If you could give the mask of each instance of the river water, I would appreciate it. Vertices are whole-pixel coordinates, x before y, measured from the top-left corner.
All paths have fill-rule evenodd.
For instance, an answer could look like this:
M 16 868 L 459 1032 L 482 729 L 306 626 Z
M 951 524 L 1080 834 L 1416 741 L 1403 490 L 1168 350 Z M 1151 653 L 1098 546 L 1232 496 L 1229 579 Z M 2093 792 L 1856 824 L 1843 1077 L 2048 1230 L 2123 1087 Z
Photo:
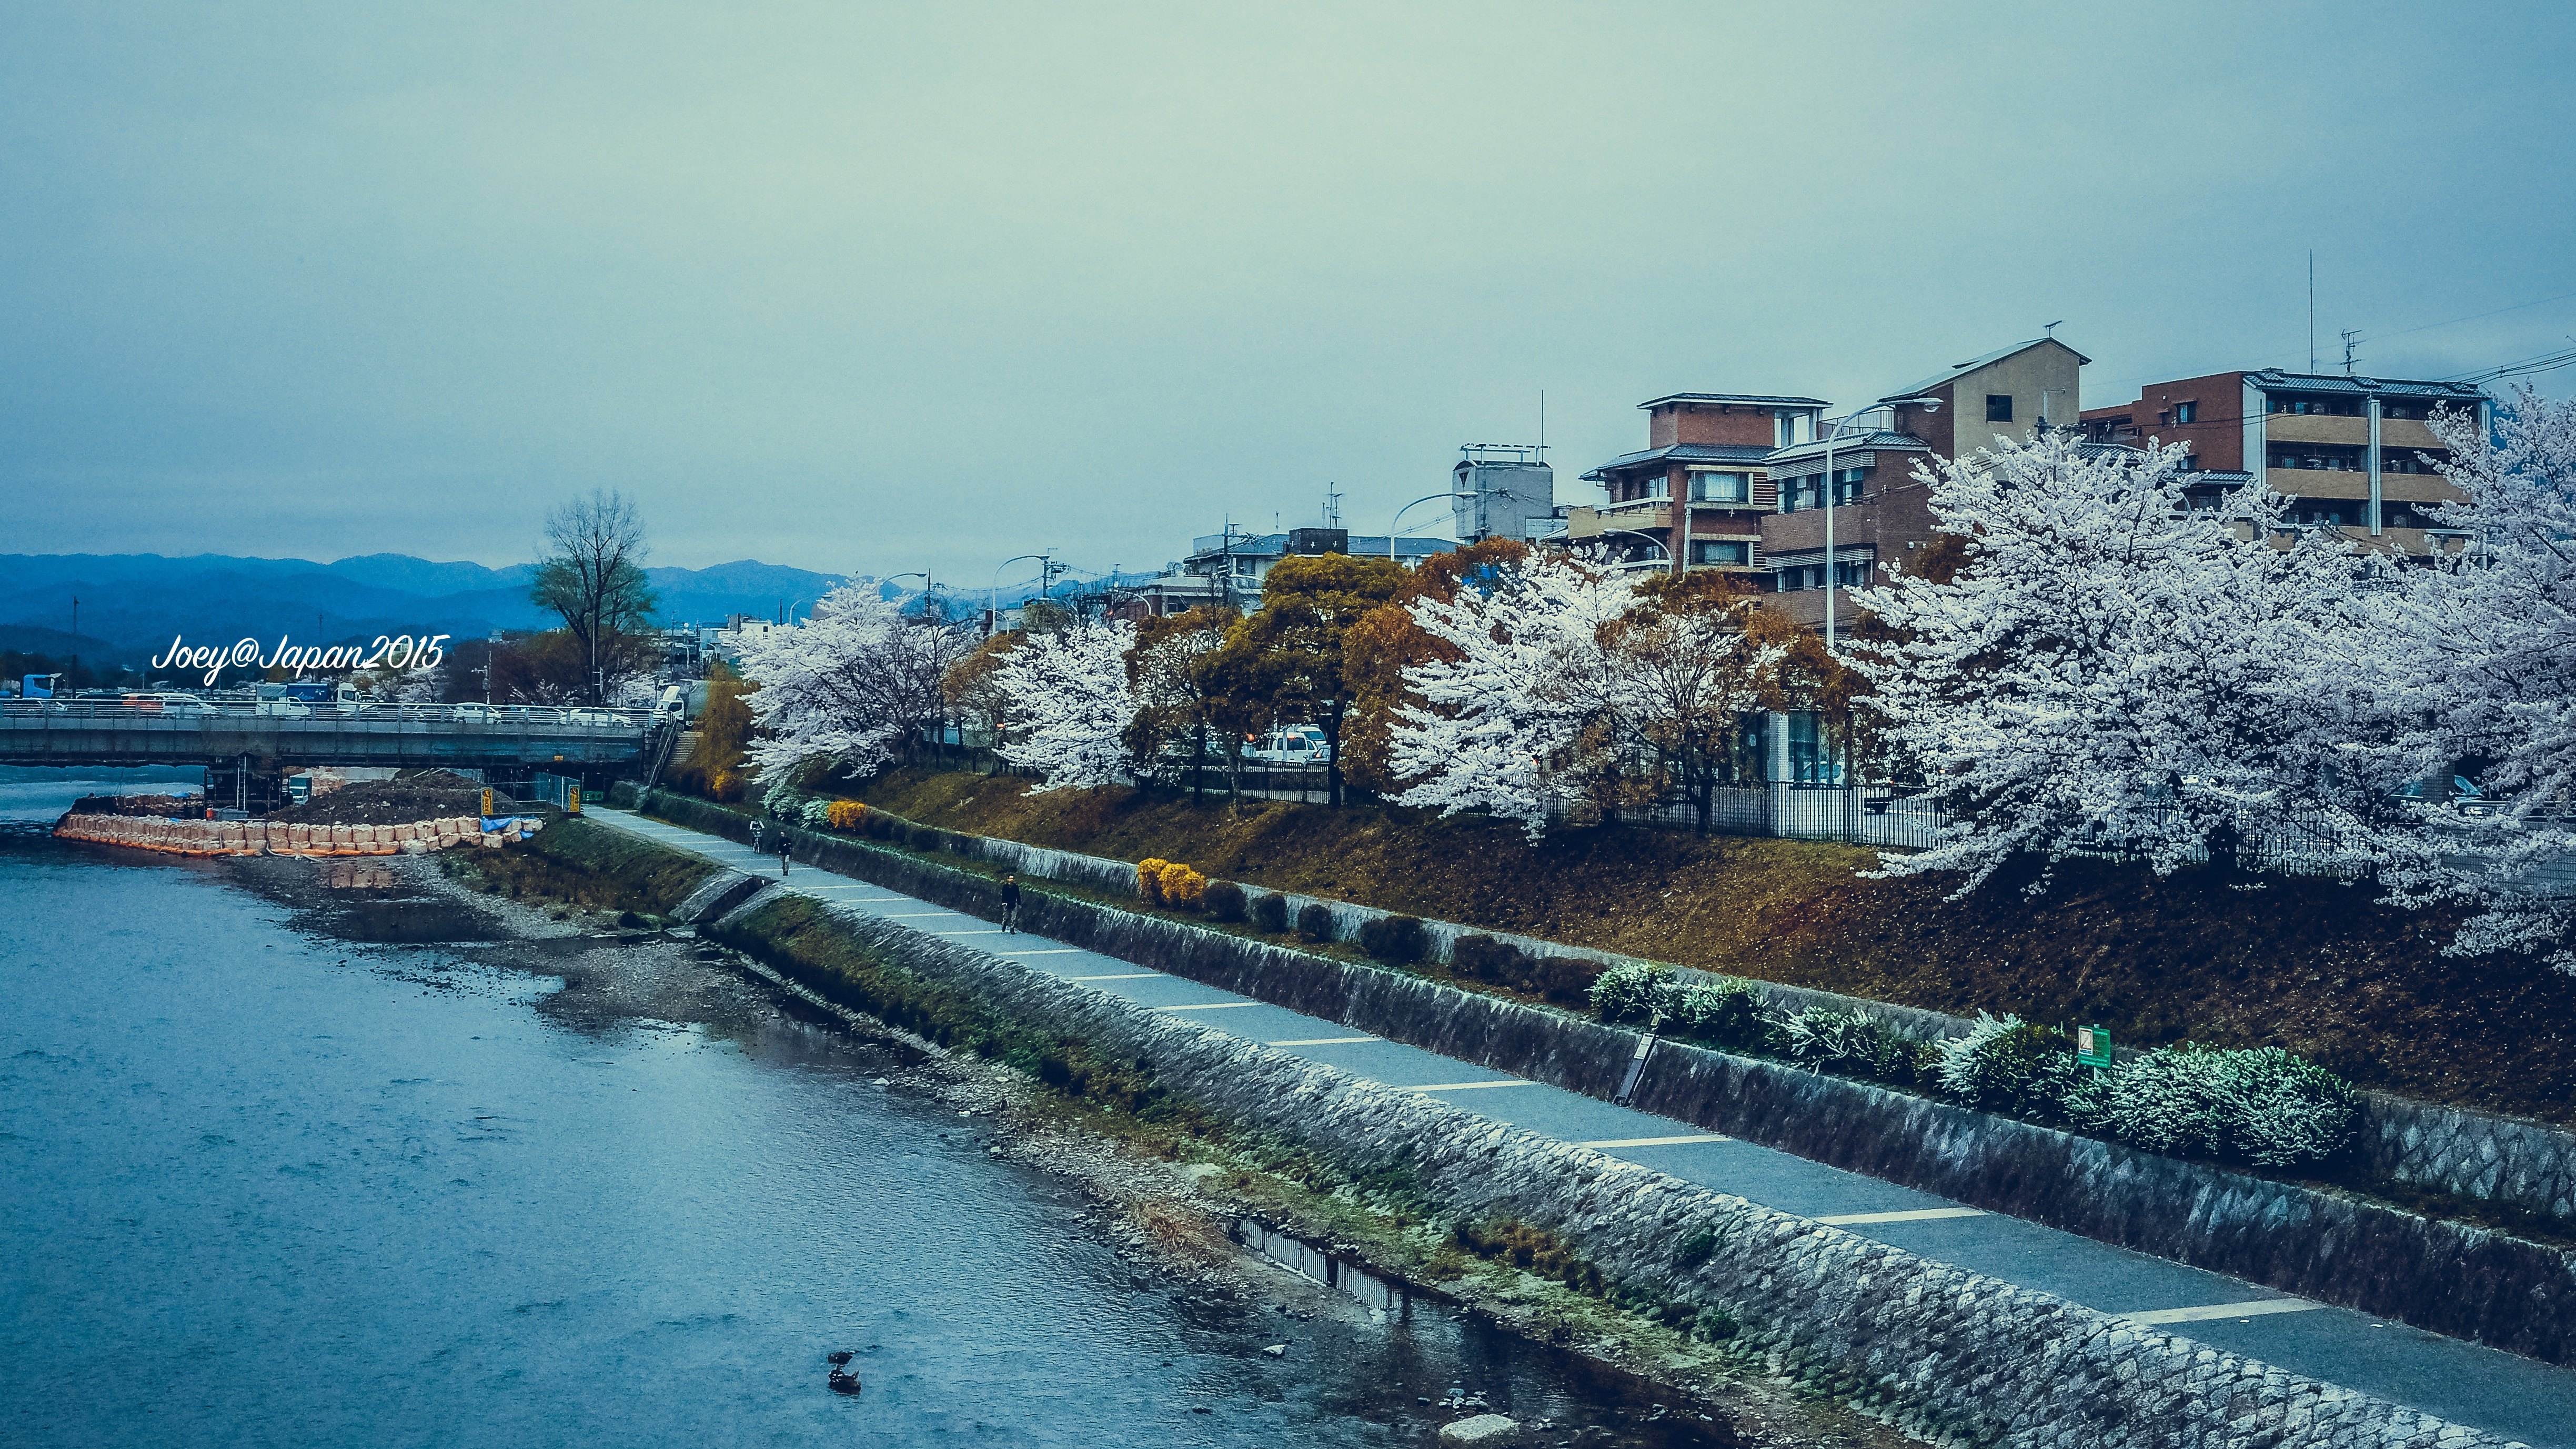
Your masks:
M 1584 1444 L 1630 1442 L 1636 1407 L 1562 1356 L 1433 1312 L 1384 1328 L 1195 1301 L 1122 1259 L 1081 1222 L 1089 1207 L 1058 1179 L 993 1158 L 950 1109 L 876 1084 L 885 1050 L 787 1016 L 729 972 L 672 970 L 639 982 L 585 966 L 529 970 L 527 952 L 589 944 L 510 942 L 414 888 L 339 891 L 314 862 L 190 863 L 52 841 L 43 828 L 87 785 L 0 780 L 0 1352 L 9 1364 L 0 1442 L 49 1445 L 630 1444 L 1382 1445 L 1424 1442 L 1449 1414 L 1417 1403 L 1459 1385 L 1514 1413 L 1617 1428 Z M 866 1393 L 846 1399 L 823 1387 L 822 1354 L 853 1349 Z

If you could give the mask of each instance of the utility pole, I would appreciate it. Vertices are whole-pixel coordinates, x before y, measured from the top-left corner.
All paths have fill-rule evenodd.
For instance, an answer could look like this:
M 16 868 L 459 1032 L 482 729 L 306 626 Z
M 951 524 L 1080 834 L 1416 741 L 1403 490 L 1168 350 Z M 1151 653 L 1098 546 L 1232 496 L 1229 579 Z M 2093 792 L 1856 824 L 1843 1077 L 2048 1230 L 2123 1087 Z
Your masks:
M 2317 366 L 2315 340 L 2315 285 L 2314 252 L 2312 248 L 2308 255 L 2308 347 L 2309 357 L 2308 372 L 2314 374 Z

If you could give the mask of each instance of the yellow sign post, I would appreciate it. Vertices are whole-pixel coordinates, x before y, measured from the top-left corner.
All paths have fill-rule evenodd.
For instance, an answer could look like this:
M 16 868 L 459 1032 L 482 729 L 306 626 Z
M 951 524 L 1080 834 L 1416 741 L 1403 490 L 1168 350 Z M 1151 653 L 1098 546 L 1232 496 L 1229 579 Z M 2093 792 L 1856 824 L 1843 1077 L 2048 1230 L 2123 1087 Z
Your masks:
M 481 816 L 487 819 L 493 815 L 493 797 L 494 793 L 491 787 L 487 786 L 482 789 L 481 796 Z

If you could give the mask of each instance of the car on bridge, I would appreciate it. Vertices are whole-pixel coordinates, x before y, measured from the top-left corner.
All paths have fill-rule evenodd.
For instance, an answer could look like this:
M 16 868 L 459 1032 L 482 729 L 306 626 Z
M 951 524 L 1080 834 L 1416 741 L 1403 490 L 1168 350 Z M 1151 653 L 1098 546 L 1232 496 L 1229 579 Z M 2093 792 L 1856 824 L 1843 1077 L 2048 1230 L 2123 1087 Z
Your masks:
M 213 707 L 195 695 L 182 692 L 129 693 L 123 697 L 122 704 L 125 709 L 176 716 L 196 717 L 214 713 Z

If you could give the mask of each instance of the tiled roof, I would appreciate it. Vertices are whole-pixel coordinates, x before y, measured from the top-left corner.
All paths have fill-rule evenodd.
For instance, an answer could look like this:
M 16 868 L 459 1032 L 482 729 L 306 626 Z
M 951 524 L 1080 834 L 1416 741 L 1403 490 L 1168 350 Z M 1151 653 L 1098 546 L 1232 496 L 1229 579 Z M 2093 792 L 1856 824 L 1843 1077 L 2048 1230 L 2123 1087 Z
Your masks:
M 1878 400 L 1882 402 L 1915 396 L 2008 357 L 2049 342 L 2057 342 L 2061 346 L 2067 345 L 2050 336 L 2008 346 L 1972 359 L 1952 364 L 1950 368 L 1904 390 L 1886 395 Z M 2077 356 L 2079 363 L 2089 364 L 2090 360 L 2079 352 Z
M 2274 368 L 2245 373 L 2246 381 L 2267 390 L 2471 400 L 2485 396 L 2481 389 L 2467 383 L 2438 381 L 2392 380 L 2360 376 L 2292 374 Z
M 1832 450 L 1838 455 L 1871 450 L 1930 452 L 1929 444 L 1912 434 L 1888 430 L 1874 430 L 1868 433 L 1848 435 L 1832 440 Z M 1770 470 L 1776 473 L 1794 464 L 1812 460 L 1821 461 L 1827 447 L 1826 442 L 1818 441 L 1775 450 L 1768 455 Z
M 1708 393 L 1679 393 L 1656 398 L 1636 405 L 1641 409 L 1649 409 L 1668 403 L 1705 403 L 1798 408 L 1819 408 L 1831 406 L 1827 400 L 1805 397 Z
M 1756 446 L 1676 444 L 1667 447 L 1626 454 L 1608 461 L 1580 476 L 1587 481 L 1599 481 L 1605 472 L 1627 469 L 1660 461 L 1689 463 L 1696 462 L 1760 465 L 1774 450 Z

